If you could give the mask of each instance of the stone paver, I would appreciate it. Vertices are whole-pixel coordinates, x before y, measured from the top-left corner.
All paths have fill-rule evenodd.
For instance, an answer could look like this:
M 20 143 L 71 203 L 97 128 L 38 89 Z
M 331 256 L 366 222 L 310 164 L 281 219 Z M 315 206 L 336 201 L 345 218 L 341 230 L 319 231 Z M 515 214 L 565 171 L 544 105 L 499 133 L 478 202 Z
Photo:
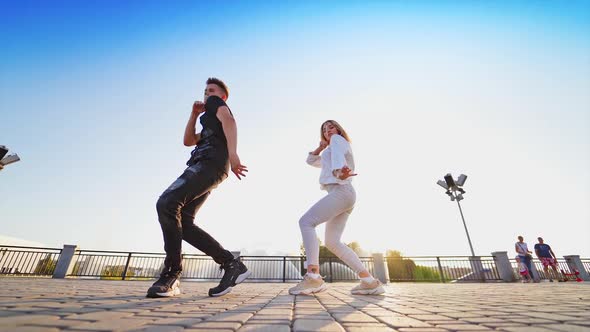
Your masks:
M 184 331 L 184 328 L 179 326 L 161 326 L 151 325 L 148 325 L 144 326 L 134 330 L 130 330 L 130 331 L 135 332 L 180 332 Z
M 290 332 L 291 328 L 289 324 L 279 325 L 274 325 L 254 324 L 246 324 L 239 329 L 238 332 Z
M 384 324 L 374 323 L 342 323 L 344 329 L 349 332 L 392 332 L 397 331 L 392 328 Z
M 303 319 L 295 319 L 293 326 L 293 331 L 298 332 L 313 332 L 317 331 L 320 332 L 338 332 L 345 331 L 343 327 L 335 321 L 331 320 L 325 320 Z
M 556 283 L 522 284 L 518 283 L 456 284 L 419 284 L 403 283 L 386 285 L 387 293 L 381 296 L 352 296 L 349 291 L 355 283 L 331 283 L 328 291 L 312 296 L 290 296 L 287 291 L 293 284 L 273 283 L 245 283 L 234 288 L 233 293 L 213 299 L 205 294 L 214 283 L 182 282 L 183 294 L 179 297 L 163 299 L 148 299 L 143 295 L 153 281 L 120 281 L 34 278 L 0 278 L 3 289 L 0 299 L 0 331 L 79 331 L 124 331 L 147 332 L 202 331 L 252 332 L 335 331 L 360 332 L 373 331 L 428 332 L 461 331 L 568 331 L 579 332 L 590 331 L 590 283 Z
M 103 331 L 124 330 L 128 330 L 135 329 L 139 327 L 147 325 L 153 322 L 153 320 L 119 319 L 114 319 L 110 320 L 102 320 L 94 322 L 88 322 L 78 325 L 73 326 L 67 330 L 84 331 Z
M 572 332 L 590 332 L 590 327 L 583 326 L 579 326 L 567 324 L 552 324 L 550 325 L 546 325 L 544 326 L 545 328 L 557 331 Z

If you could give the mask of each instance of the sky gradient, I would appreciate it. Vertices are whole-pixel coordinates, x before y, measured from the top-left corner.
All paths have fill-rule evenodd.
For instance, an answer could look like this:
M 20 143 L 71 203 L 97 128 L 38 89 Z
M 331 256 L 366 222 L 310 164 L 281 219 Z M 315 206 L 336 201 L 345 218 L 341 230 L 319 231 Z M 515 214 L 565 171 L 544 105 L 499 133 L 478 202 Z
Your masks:
M 477 255 L 506 250 L 512 255 L 517 235 L 523 235 L 531 247 L 541 235 L 559 256 L 571 254 L 590 255 L 590 2 L 467 1 L 290 1 L 280 2 L 228 1 L 199 2 L 117 1 L 4 1 L 0 2 L 0 141 L 23 159 L 0 172 L 0 235 L 38 242 L 48 246 L 76 244 L 85 249 L 163 252 L 163 241 L 154 205 L 160 193 L 180 175 L 191 150 L 181 144 L 192 101 L 201 99 L 206 78 L 215 75 L 230 85 L 229 105 L 238 122 L 238 154 L 251 171 L 242 182 L 232 176 L 213 192 L 195 220 L 229 249 L 253 253 L 298 253 L 301 238 L 298 218 L 323 195 L 318 186 L 319 170 L 305 165 L 306 154 L 318 145 L 320 124 L 328 118 L 339 121 L 351 135 L 357 170 L 357 203 L 342 240 L 357 241 L 368 251 L 398 250 L 407 255 L 469 255 L 469 249 L 456 204 L 435 183 L 448 172 L 468 174 L 462 206 Z M 186 244 L 185 252 L 196 252 Z

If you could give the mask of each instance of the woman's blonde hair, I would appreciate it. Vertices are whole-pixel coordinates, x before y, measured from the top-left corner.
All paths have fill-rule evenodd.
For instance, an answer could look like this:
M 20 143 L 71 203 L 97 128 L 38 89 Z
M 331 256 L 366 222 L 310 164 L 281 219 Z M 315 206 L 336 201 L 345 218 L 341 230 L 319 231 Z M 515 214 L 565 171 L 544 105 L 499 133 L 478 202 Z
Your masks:
M 348 135 L 341 125 L 337 122 L 333 120 L 327 120 L 321 125 L 320 130 L 321 140 L 323 141 L 327 141 L 323 133 L 324 126 L 329 123 L 336 127 L 337 130 L 339 135 L 340 135 L 344 138 L 349 142 L 351 142 L 351 141 Z

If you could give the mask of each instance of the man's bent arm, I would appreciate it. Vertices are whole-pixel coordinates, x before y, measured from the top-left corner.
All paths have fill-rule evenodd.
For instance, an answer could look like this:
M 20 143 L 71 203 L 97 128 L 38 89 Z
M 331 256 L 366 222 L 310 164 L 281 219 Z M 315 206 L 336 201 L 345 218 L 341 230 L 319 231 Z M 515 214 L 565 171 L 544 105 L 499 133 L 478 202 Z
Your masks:
M 200 134 L 196 134 L 196 124 L 197 118 L 198 116 L 193 113 L 191 113 L 185 129 L 183 142 L 185 146 L 192 146 L 196 145 L 200 138 Z
M 217 116 L 222 124 L 223 130 L 226 137 L 229 156 L 237 154 L 237 126 L 234 118 L 226 106 L 222 106 L 218 109 Z

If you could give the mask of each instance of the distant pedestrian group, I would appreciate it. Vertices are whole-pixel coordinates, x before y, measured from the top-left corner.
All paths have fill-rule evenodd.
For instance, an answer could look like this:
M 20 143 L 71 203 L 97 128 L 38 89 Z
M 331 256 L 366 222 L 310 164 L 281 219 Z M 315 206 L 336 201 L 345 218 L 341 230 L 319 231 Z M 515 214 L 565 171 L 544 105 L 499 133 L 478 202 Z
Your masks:
M 535 254 L 543 266 L 544 273 L 552 283 L 555 278 L 560 282 L 565 280 L 561 274 L 557 269 L 557 258 L 551 247 L 547 244 L 545 244 L 542 237 L 538 237 L 538 243 L 534 245 Z M 532 274 L 532 263 L 533 259 L 532 252 L 528 248 L 527 244 L 522 236 L 518 236 L 518 240 L 515 244 L 515 250 L 517 253 L 515 259 L 517 263 L 522 282 L 531 282 L 535 280 Z M 553 271 L 548 271 L 550 266 Z

